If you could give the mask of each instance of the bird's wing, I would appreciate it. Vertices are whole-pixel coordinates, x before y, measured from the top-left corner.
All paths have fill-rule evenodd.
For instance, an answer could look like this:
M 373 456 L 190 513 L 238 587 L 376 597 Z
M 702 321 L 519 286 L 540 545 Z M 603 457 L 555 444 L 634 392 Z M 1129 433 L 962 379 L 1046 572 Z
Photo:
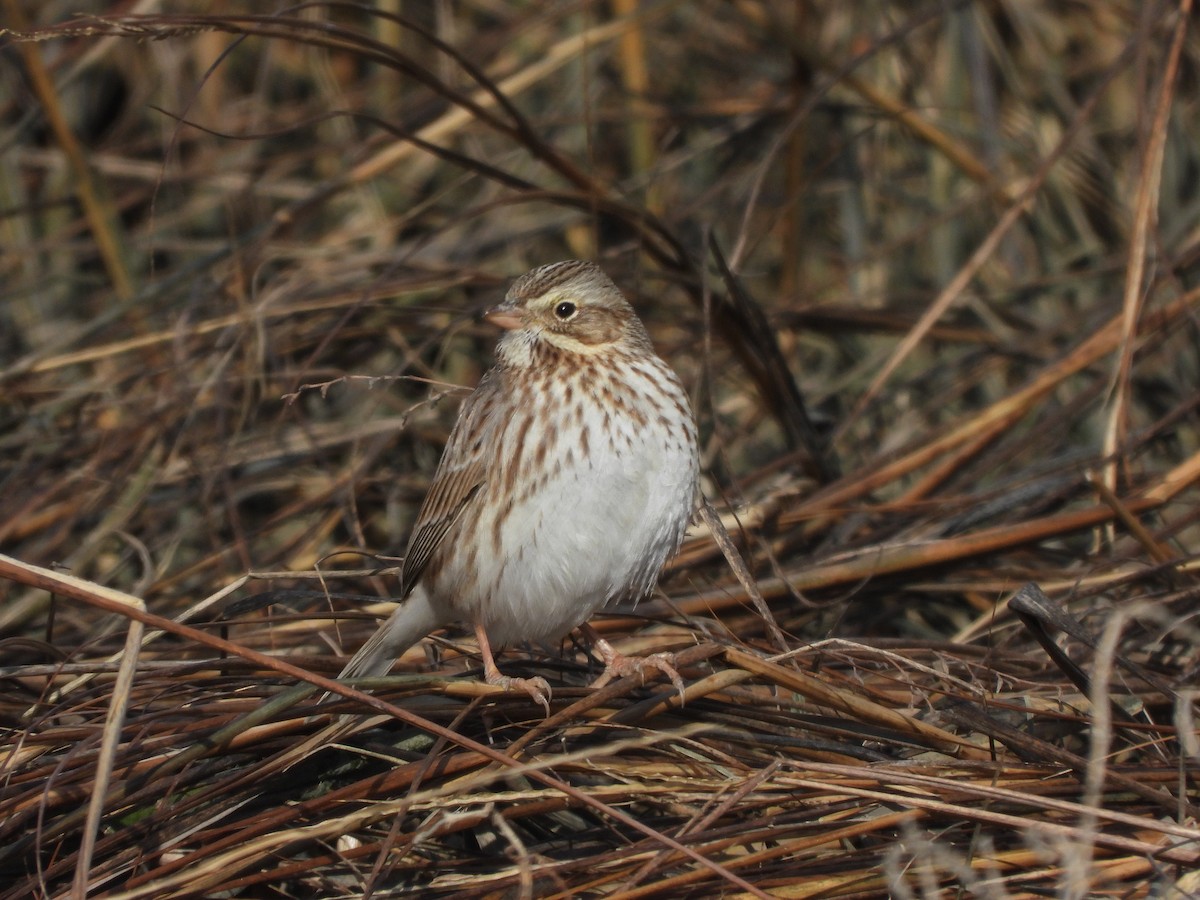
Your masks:
M 500 375 L 493 369 L 487 373 L 464 403 L 446 445 L 433 481 L 418 513 L 402 566 L 402 590 L 405 597 L 417 583 L 433 554 L 447 533 L 470 506 L 488 476 L 495 440 L 494 432 L 503 415 L 497 404 L 502 388 Z

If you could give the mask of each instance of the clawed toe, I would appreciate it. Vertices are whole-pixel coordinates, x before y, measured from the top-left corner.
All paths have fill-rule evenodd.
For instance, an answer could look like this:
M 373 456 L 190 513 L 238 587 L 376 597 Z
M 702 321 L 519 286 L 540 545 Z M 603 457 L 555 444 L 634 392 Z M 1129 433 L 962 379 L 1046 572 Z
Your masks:
M 674 653 L 660 652 L 633 662 L 642 664 L 634 667 L 644 676 L 644 668 L 653 668 L 658 670 L 668 677 L 679 694 L 682 702 L 684 698 L 685 688 L 684 682 L 676 668 L 676 657 Z
M 487 683 L 500 686 L 509 691 L 517 689 L 524 690 L 534 700 L 543 706 L 548 717 L 550 713 L 549 700 L 552 694 L 550 686 L 544 678 L 536 677 L 528 679 L 503 675 L 497 668 L 486 632 L 481 624 L 476 623 L 475 630 L 484 664 L 484 676 Z
M 593 687 L 601 687 L 617 677 L 636 675 L 640 676 L 644 684 L 647 669 L 656 670 L 667 676 L 674 686 L 682 702 L 685 696 L 685 684 L 675 667 L 676 661 L 675 653 L 661 652 L 642 657 L 630 657 L 620 653 L 607 641 L 601 638 L 595 641 L 596 648 L 605 663 L 605 670 L 593 683 Z
M 508 691 L 523 690 L 535 701 L 543 706 L 548 717 L 550 713 L 549 701 L 552 696 L 551 685 L 542 677 L 524 678 L 501 675 L 486 677 L 487 682 L 501 687 Z

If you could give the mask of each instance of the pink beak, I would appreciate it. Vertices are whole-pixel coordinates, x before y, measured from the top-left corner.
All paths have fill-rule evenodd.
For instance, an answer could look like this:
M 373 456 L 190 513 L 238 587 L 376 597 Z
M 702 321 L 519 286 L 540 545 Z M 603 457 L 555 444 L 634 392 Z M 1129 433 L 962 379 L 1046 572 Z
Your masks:
M 501 305 L 491 309 L 484 314 L 484 319 L 490 323 L 506 330 L 514 330 L 523 327 L 525 323 L 525 318 L 523 314 Z

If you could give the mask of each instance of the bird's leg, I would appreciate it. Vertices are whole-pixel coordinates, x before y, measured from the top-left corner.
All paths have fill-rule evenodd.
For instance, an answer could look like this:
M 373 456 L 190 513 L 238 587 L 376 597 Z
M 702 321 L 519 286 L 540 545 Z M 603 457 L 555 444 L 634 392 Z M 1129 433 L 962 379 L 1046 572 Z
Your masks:
M 482 625 L 475 624 L 474 629 L 484 664 L 484 679 L 489 684 L 501 686 L 506 690 L 522 689 L 545 708 L 547 716 L 550 714 L 549 701 L 552 691 L 547 681 L 539 676 L 529 679 L 502 675 L 496 664 L 486 632 Z
M 675 667 L 676 658 L 674 653 L 662 652 L 643 657 L 629 657 L 619 652 L 589 624 L 580 625 L 580 632 L 589 639 L 605 664 L 605 670 L 591 685 L 597 688 L 602 687 L 614 678 L 632 675 L 639 675 L 644 683 L 647 668 L 657 670 L 668 677 L 678 692 L 682 701 L 685 695 L 684 682 Z

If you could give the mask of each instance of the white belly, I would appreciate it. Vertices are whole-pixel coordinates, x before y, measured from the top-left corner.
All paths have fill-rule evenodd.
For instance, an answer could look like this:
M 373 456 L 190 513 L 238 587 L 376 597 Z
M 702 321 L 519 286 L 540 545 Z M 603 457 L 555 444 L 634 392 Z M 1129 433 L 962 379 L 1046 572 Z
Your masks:
M 448 538 L 459 542 L 459 550 L 428 586 L 435 600 L 451 605 L 457 618 L 483 624 L 494 646 L 555 640 L 583 622 L 604 605 L 626 598 L 639 599 L 651 590 L 663 563 L 677 550 L 695 503 L 698 463 L 693 426 L 666 425 L 657 414 L 632 419 L 607 405 L 588 404 L 581 420 L 562 422 L 545 437 L 537 432 L 537 418 L 526 424 L 522 417 L 539 411 L 526 409 L 514 417 L 502 436 L 504 466 L 517 466 L 515 477 L 497 478 L 486 486 L 475 516 Z M 538 462 L 536 447 L 545 438 L 548 448 Z M 636 383 L 639 373 L 624 373 Z

